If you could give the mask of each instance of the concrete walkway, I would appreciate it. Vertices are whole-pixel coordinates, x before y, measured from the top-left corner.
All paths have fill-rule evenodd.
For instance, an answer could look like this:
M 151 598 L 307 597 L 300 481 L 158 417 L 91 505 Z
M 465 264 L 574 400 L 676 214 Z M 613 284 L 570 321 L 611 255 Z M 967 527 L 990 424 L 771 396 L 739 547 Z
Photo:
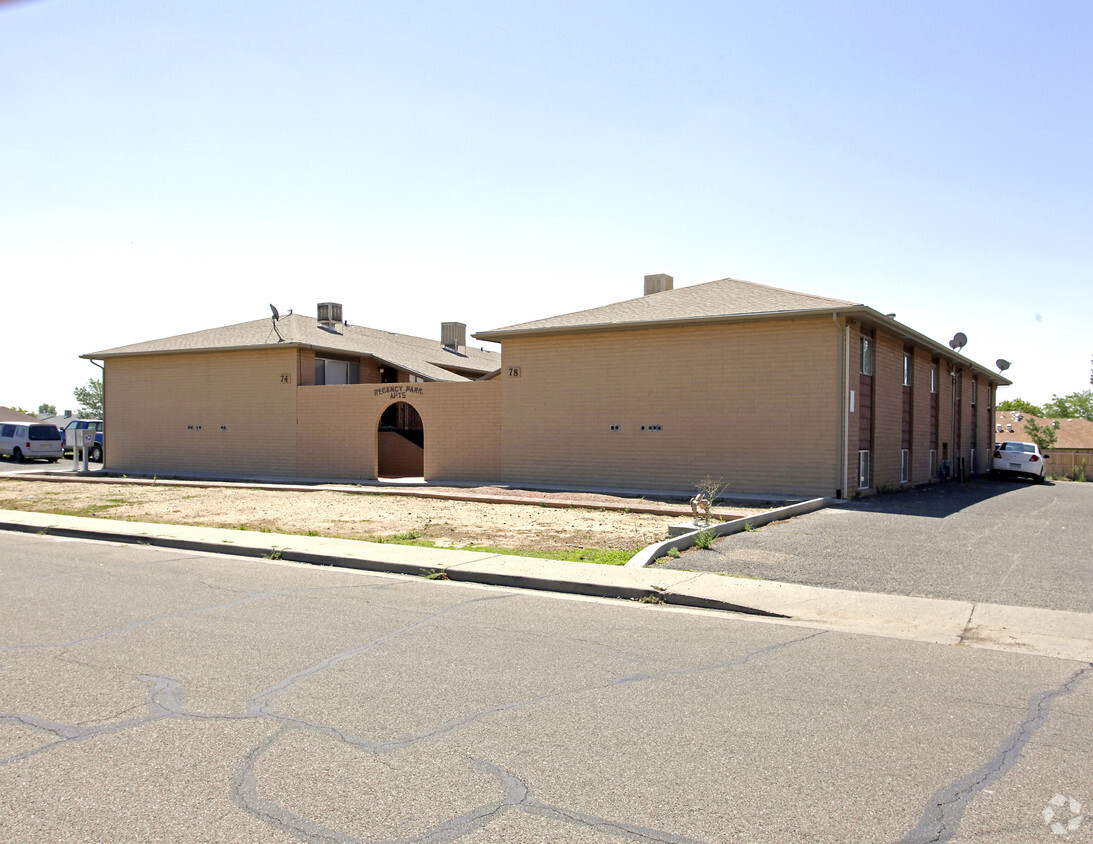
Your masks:
M 145 544 L 190 550 L 448 579 L 467 582 L 744 613 L 776 623 L 929 642 L 1009 651 L 1093 662 L 1093 614 L 858 592 L 674 570 L 622 567 L 329 538 L 144 523 L 18 511 L 0 510 L 0 529 L 70 537 Z

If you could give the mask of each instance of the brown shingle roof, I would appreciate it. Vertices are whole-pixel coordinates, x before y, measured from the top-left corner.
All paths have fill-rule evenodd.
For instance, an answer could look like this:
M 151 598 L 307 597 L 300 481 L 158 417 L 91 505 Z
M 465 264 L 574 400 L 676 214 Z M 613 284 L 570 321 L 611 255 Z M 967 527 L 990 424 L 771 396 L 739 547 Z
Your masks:
M 22 413 L 9 407 L 0 407 L 0 422 L 11 423 L 28 424 L 39 423 L 39 418 Z
M 285 344 L 329 352 L 373 357 L 382 362 L 431 380 L 442 381 L 472 380 L 451 370 L 459 370 L 477 376 L 499 368 L 500 353 L 468 347 L 455 351 L 446 348 L 438 341 L 353 325 L 338 324 L 332 329 L 323 328 L 315 318 L 299 314 L 290 314 L 276 321 L 276 331 L 270 318 L 164 338 L 85 354 L 83 358 L 100 359 L 122 356 L 242 349 L 270 348 Z
M 492 340 L 508 335 L 623 326 L 699 320 L 713 320 L 747 316 L 770 315 L 816 311 L 823 312 L 857 306 L 853 302 L 791 291 L 750 282 L 728 278 L 666 291 L 604 306 L 478 333 L 474 337 Z
M 867 325 L 880 326 L 885 330 L 930 350 L 942 360 L 954 361 L 968 368 L 991 383 L 1009 385 L 1009 380 L 894 319 L 865 305 L 844 300 L 807 294 L 736 279 L 728 278 L 666 291 L 604 306 L 478 333 L 472 336 L 480 339 L 501 342 L 510 337 L 533 334 L 547 335 L 673 325 L 682 325 L 830 314 L 852 317 Z
M 1075 418 L 1063 418 L 1057 419 L 1030 417 L 1042 424 L 1058 421 L 1057 438 L 1054 448 L 1058 450 L 1093 450 L 1093 421 Z M 1032 442 L 1026 432 L 1025 421 L 1030 418 L 1028 414 L 1020 414 L 1022 418 L 1017 418 L 1018 413 L 1013 411 L 997 411 L 996 415 L 995 442 L 1011 441 L 1024 442 Z M 998 431 L 999 425 L 1003 430 Z

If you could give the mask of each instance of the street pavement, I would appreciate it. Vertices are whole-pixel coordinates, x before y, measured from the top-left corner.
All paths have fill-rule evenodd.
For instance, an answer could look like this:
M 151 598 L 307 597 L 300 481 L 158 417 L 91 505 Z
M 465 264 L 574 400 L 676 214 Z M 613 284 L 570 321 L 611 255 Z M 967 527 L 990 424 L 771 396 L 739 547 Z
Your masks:
M 729 613 L 305 565 L 168 547 L 121 544 L 22 531 L 0 534 L 0 841 L 543 842 L 1015 842 L 1091 841 L 1086 814 L 1093 805 L 1093 664 L 1083 661 L 834 631 Z
M 907 596 L 1034 607 L 1093 614 L 1093 485 L 1063 482 L 1040 484 L 1008 480 L 976 480 L 966 485 L 944 484 L 852 502 L 737 534 L 716 542 L 711 550 L 695 550 L 663 563 L 665 567 L 748 577 L 820 587 Z

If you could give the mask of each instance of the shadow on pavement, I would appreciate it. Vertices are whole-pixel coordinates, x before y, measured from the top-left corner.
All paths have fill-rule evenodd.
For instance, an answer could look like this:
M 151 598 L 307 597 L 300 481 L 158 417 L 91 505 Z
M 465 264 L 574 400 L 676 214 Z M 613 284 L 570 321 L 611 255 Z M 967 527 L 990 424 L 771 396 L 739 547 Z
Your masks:
M 946 482 L 890 493 L 882 493 L 840 505 L 841 509 L 902 515 L 943 518 L 992 498 L 1018 490 L 1031 482 L 1025 480 L 976 478 L 966 483 Z

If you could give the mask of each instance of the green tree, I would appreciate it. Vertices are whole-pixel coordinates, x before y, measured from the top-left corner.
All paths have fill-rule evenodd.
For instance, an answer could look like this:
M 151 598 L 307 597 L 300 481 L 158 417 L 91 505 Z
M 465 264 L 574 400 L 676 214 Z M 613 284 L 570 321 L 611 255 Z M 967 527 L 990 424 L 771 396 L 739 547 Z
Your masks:
M 1039 407 L 1025 400 L 1018 398 L 1004 400 L 997 403 L 996 409 L 1000 411 L 1019 411 L 1028 415 L 1037 416 L 1041 417 L 1045 415 L 1044 411 Z
M 39 406 L 38 411 L 38 415 L 56 415 L 57 411 L 55 405 L 44 403 Z
M 74 389 L 73 394 L 80 406 L 80 415 L 88 418 L 103 418 L 103 384 L 101 380 L 91 378 L 85 387 L 78 387 Z
M 1049 424 L 1041 423 L 1030 417 L 1025 419 L 1025 431 L 1027 435 L 1043 452 L 1054 447 L 1057 441 L 1058 421 L 1054 421 Z
M 1081 418 L 1093 421 L 1093 389 L 1073 393 L 1063 397 L 1053 395 L 1052 400 L 1044 406 L 1042 415 L 1060 418 Z

